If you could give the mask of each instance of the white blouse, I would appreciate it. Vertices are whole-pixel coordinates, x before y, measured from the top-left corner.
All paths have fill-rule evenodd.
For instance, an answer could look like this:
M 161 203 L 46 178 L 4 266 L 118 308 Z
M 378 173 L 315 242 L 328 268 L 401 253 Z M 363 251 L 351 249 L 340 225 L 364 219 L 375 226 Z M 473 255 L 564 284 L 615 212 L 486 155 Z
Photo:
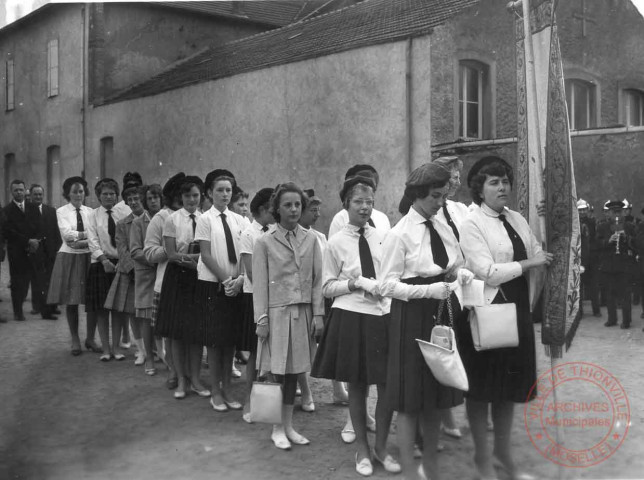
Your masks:
M 446 202 L 447 209 L 460 235 L 460 231 L 461 225 L 469 213 L 470 207 L 460 202 L 453 201 L 448 199 Z M 437 214 L 436 213 L 436 218 L 440 221 L 449 226 L 448 224 L 442 208 L 441 208 Z
M 242 266 L 240 256 L 240 242 L 241 234 L 250 224 L 248 219 L 231 211 L 227 207 L 222 213 L 216 208 L 212 207 L 198 219 L 195 240 L 200 241 L 209 241 L 211 248 L 211 254 L 214 260 L 217 264 L 226 274 L 226 278 L 218 279 L 214 273 L 206 265 L 200 256 L 197 268 L 199 280 L 214 282 L 221 282 L 225 280 L 229 277 L 237 277 L 242 271 Z M 221 215 L 226 214 L 226 220 L 231 232 L 237 260 L 236 264 L 231 263 L 228 257 L 228 253 L 223 224 Z
M 467 260 L 466 267 L 475 274 L 477 278 L 485 282 L 485 298 L 487 305 L 493 301 L 498 291 L 499 286 L 524 274 L 521 265 L 513 260 L 514 252 L 511 241 L 498 213 L 482 203 L 480 208 L 471 211 L 462 225 L 461 232 L 461 247 Z M 505 208 L 504 213 L 509 224 L 514 228 L 526 247 L 528 258 L 532 257 L 542 250 L 541 246 L 533 234 L 526 220 L 518 212 Z
M 442 239 L 448 255 L 448 266 L 444 269 L 434 263 L 429 229 L 425 223 L 426 219 L 412 207 L 406 215 L 387 233 L 383 245 L 383 254 L 381 284 L 381 293 L 386 296 L 406 301 L 415 298 L 423 298 L 427 290 L 426 286 L 401 283 L 401 280 L 417 277 L 433 277 L 441 274 L 456 275 L 457 270 L 463 266 L 464 262 L 463 255 L 451 228 L 444 223 L 436 220 L 435 215 L 431 220 L 436 230 Z
M 76 209 L 70 202 L 69 204 L 59 207 L 56 211 L 58 226 L 63 242 L 59 250 L 60 252 L 76 254 L 83 254 L 89 252 L 89 248 L 77 249 L 69 247 L 66 242 L 72 242 L 77 241 L 79 237 L 79 233 L 77 229 L 77 214 Z M 92 213 L 92 208 L 81 204 L 80 211 L 86 236 L 87 234 L 87 228 L 89 224 L 89 219 Z
M 331 238 L 328 243 L 323 262 L 323 294 L 328 298 L 334 298 L 333 307 L 349 311 L 379 316 L 389 313 L 390 309 L 390 298 L 377 299 L 360 289 L 349 291 L 349 280 L 358 278 L 362 273 L 359 249 L 359 238 L 358 227 L 347 223 L 343 229 Z M 381 276 L 382 244 L 385 234 L 377 229 L 366 225 L 364 235 L 369 245 L 376 273 L 376 280 Z
M 247 254 L 252 256 L 255 243 L 257 239 L 267 232 L 275 228 L 274 224 L 266 226 L 268 227 L 266 232 L 262 231 L 263 226 L 255 220 L 253 220 L 252 224 L 243 231 L 240 238 L 239 251 L 240 256 L 243 254 Z M 252 283 L 248 275 L 245 275 L 243 287 L 243 293 L 253 293 Z
M 111 245 L 111 240 L 108 231 L 108 225 L 109 217 L 106 209 L 102 206 L 95 208 L 90 216 L 87 228 L 88 234 L 88 243 L 91 254 L 91 262 L 94 263 L 98 262 L 98 258 L 103 255 L 111 259 L 118 259 L 118 252 L 115 246 Z M 125 209 L 113 209 L 111 215 L 114 221 L 115 225 L 129 214 Z
M 189 249 L 189 244 L 194 240 L 193 227 L 193 222 L 188 211 L 184 207 L 172 213 L 166 220 L 163 229 L 163 237 L 174 238 L 176 243 L 176 253 L 187 254 Z M 198 210 L 194 212 L 195 220 L 198 225 L 198 220 L 202 214 Z
M 330 238 L 337 233 L 342 230 L 343 226 L 349 223 L 349 218 L 348 211 L 343 208 L 334 217 L 329 228 L 328 238 Z M 374 208 L 372 211 L 371 218 L 376 228 L 384 233 L 388 232 L 392 228 L 388 216 Z

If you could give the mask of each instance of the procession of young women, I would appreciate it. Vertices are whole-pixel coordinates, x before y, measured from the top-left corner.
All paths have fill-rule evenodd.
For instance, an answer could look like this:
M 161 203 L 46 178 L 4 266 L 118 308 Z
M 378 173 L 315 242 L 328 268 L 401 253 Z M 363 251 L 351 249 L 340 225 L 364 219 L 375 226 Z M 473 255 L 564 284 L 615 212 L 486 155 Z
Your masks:
M 515 464 L 510 446 L 514 403 L 525 403 L 536 378 L 534 335 L 528 301 L 527 270 L 547 267 L 553 256 L 542 251 L 524 218 L 507 207 L 513 182 L 512 168 L 499 157 L 484 157 L 469 168 L 468 183 L 473 202 L 470 206 L 451 200 L 460 186 L 462 163 L 457 157 L 441 157 L 412 171 L 402 189 L 401 218 L 392 228 L 386 215 L 375 208 L 379 176 L 371 165 L 353 165 L 338 188 L 343 208 L 333 218 L 328 239 L 312 227 L 319 216 L 320 197 L 290 181 L 262 189 L 250 197 L 240 189 L 232 172 L 217 168 L 204 177 L 178 173 L 162 185 L 144 185 L 139 174 L 126 173 L 122 192 L 114 179 L 103 178 L 93 187 L 100 206 L 93 210 L 84 205 L 90 187 L 82 177 L 67 178 L 62 188 L 69 203 L 56 211 L 63 242 L 52 275 L 48 303 L 65 304 L 74 357 L 83 353 L 79 333 L 79 304 L 87 311 L 86 350 L 99 353 L 101 362 L 125 360 L 120 337 L 131 329 L 136 351 L 135 362 L 147 376 L 158 375 L 156 357 L 167 369 L 166 386 L 178 401 L 194 393 L 207 399 L 215 412 L 236 411 L 251 423 L 250 392 L 254 379 L 267 376 L 282 385 L 281 421 L 265 434 L 279 450 L 311 443 L 293 420 L 294 402 L 299 389 L 304 411 L 316 410 L 308 376 L 332 380 L 334 401 L 348 402 L 348 418 L 337 441 L 354 444 L 355 473 L 369 477 L 377 468 L 409 478 L 441 478 L 439 432 L 461 437 L 449 409 L 464 402 L 475 448 L 474 466 L 480 479 L 497 479 L 498 467 L 517 480 L 532 478 Z M 466 315 L 453 290 L 475 278 L 484 281 L 487 303 L 514 302 L 517 306 L 519 346 L 479 352 L 474 348 Z M 438 306 L 449 297 L 458 345 L 470 384 L 467 393 L 441 384 L 431 373 L 415 341 L 429 340 L 433 326 L 448 322 L 446 310 Z M 231 386 L 235 358 L 247 356 L 245 398 L 235 398 Z M 370 416 L 366 402 L 371 384 L 377 386 L 375 417 Z M 393 417 L 396 425 L 397 451 L 387 443 Z M 494 435 L 493 447 L 487 443 L 490 410 Z M 201 377 L 204 360 L 208 368 L 207 382 Z M 368 431 L 375 431 L 375 444 L 369 444 Z M 101 346 L 94 340 L 98 328 Z

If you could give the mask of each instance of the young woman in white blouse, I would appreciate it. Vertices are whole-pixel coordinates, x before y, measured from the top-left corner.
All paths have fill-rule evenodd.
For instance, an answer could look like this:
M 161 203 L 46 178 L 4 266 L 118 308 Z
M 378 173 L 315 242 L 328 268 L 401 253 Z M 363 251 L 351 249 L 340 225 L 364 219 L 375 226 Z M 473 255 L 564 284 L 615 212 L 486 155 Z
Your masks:
M 172 340 L 156 332 L 160 296 L 168 260 L 167 253 L 164 246 L 163 229 L 167 218 L 174 212 L 182 208 L 182 197 L 180 192 L 181 186 L 186 176 L 183 172 L 179 172 L 169 179 L 164 185 L 162 192 L 164 208 L 157 212 L 151 219 L 145 235 L 143 253 L 148 263 L 156 266 L 152 304 L 149 314 L 152 329 L 163 339 L 163 359 L 168 368 L 168 375 L 166 381 L 167 389 L 175 389 L 178 384 L 178 380 L 172 356 Z
M 241 292 L 244 281 L 241 265 L 239 244 L 241 233 L 249 224 L 248 220 L 228 209 L 235 182 L 233 174 L 226 170 L 216 169 L 207 175 L 205 184 L 208 196 L 212 199 L 212 207 L 199 218 L 195 238 L 199 242 L 201 254 L 197 267 L 198 277 L 196 294 L 203 337 L 200 342 L 207 347 L 209 367 L 212 382 L 210 403 L 214 410 L 220 412 L 243 409 L 241 403 L 233 399 L 230 389 L 231 381 L 231 364 L 241 331 L 242 315 L 242 299 Z
M 386 444 L 393 412 L 386 404 L 385 388 L 387 372 L 387 331 L 390 300 L 379 295 L 378 281 L 382 256 L 381 245 L 385 234 L 368 225 L 374 202 L 374 185 L 371 178 L 356 176 L 344 182 L 341 196 L 350 221 L 329 240 L 324 260 L 324 279 L 323 292 L 325 297 L 334 299 L 330 316 L 315 359 L 312 376 L 349 383 L 349 409 L 356 438 L 356 471 L 366 477 L 373 473 L 372 457 L 367 437 L 367 413 L 365 401 L 369 386 L 375 384 L 378 389 L 378 401 L 376 407 L 376 441 L 373 458 L 383 465 L 388 472 L 397 473 L 401 471 L 401 467 L 387 452 Z
M 511 434 L 514 403 L 524 403 L 536 397 L 536 390 L 529 399 L 530 391 L 536 380 L 536 364 L 534 331 L 530 311 L 527 272 L 550 264 L 553 255 L 543 251 L 526 221 L 519 213 L 507 208 L 513 184 L 513 170 L 503 159 L 493 156 L 480 159 L 471 168 L 468 179 L 473 201 L 481 206 L 470 213 L 462 225 L 461 245 L 469 268 L 477 277 L 485 282 L 485 299 L 487 303 L 516 303 L 519 338 L 519 347 L 475 351 L 469 326 L 466 321 L 457 325 L 459 348 L 469 380 L 469 390 L 466 395 L 466 409 L 475 446 L 475 465 L 481 479 L 489 480 L 497 478 L 493 463 L 493 455 L 513 479 L 527 479 L 532 477 L 518 471 L 511 454 Z M 487 438 L 487 415 L 491 403 L 494 428 L 494 450 L 490 448 Z
M 434 316 L 438 310 L 439 300 L 451 297 L 454 316 L 458 315 L 460 307 L 456 298 L 451 292 L 455 280 L 465 284 L 474 276 L 463 268 L 464 260 L 457 241 L 450 227 L 434 218 L 443 205 L 449 189 L 450 171 L 429 162 L 413 171 L 406 182 L 405 196 L 412 201 L 412 208 L 388 233 L 384 241 L 380 294 L 392 298 L 387 380 L 387 396 L 390 407 L 397 411 L 398 438 L 403 469 L 407 478 L 425 478 L 425 471 L 432 480 L 440 478 L 437 460 L 437 448 L 442 410 L 461 404 L 464 392 L 439 384 L 425 363 L 415 339 L 430 340 Z M 418 418 L 421 418 L 425 447 L 420 471 L 415 470 L 413 458 Z M 444 323 L 446 318 L 439 318 L 434 321 Z M 445 307 L 443 315 L 448 315 Z
M 94 209 L 89 219 L 88 232 L 88 243 L 91 254 L 91 263 L 87 281 L 86 300 L 85 306 L 88 317 L 95 317 L 96 319 L 103 349 L 108 349 L 101 355 L 100 360 L 106 362 L 112 359 L 124 360 L 125 356 L 119 351 L 120 334 L 115 339 L 114 334 L 110 345 L 110 315 L 112 323 L 112 332 L 120 332 L 128 316 L 120 312 L 112 312 L 105 308 L 105 302 L 111 285 L 115 277 L 118 258 L 118 253 L 116 245 L 116 224 L 130 213 L 129 207 L 115 209 L 119 191 L 118 183 L 110 178 L 103 178 L 96 184 L 95 191 L 100 203 L 99 207 Z
M 186 376 L 190 374 L 190 389 L 200 396 L 209 397 L 211 392 L 205 388 L 199 379 L 203 345 L 201 341 L 201 330 L 196 303 L 197 262 L 199 257 L 194 241 L 197 220 L 201 215 L 198 209 L 201 202 L 203 183 L 197 176 L 186 176 L 183 180 L 179 191 L 182 199 L 183 207 L 170 215 L 166 220 L 163 231 L 164 244 L 168 259 L 160 295 L 156 328 L 159 335 L 171 339 L 173 361 L 178 380 L 178 385 L 174 393 L 174 399 L 185 399 L 187 389 Z
M 52 273 L 47 300 L 47 304 L 59 304 L 66 305 L 66 315 L 72 339 L 71 354 L 77 356 L 81 354 L 81 345 L 78 330 L 79 317 L 78 308 L 79 304 L 84 304 L 86 292 L 86 280 L 90 263 L 90 254 L 87 238 L 87 227 L 92 209 L 82 204 L 89 193 L 86 181 L 81 177 L 70 177 L 63 182 L 63 196 L 69 203 L 57 209 L 57 220 L 63 243 L 58 252 Z M 96 329 L 96 317 L 87 315 L 87 331 L 85 343 L 85 349 L 102 354 L 102 349 L 97 346 L 94 340 Z

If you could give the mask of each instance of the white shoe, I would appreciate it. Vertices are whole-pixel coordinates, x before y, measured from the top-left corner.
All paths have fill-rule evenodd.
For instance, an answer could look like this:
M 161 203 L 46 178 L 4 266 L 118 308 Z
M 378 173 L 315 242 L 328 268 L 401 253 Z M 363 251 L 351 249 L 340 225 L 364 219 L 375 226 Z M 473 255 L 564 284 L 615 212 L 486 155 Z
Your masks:
M 137 355 L 136 353 L 135 358 L 134 365 L 139 366 L 144 364 L 146 359 L 146 355 L 145 355 L 141 352 L 137 352 Z
M 462 438 L 462 434 L 459 428 L 448 428 L 442 425 L 441 424 L 441 429 L 445 434 L 454 438 L 458 439 Z
M 356 439 L 356 435 L 354 430 L 345 426 L 341 433 L 341 437 L 344 443 L 349 444 L 353 443 Z
M 302 401 L 301 406 L 302 410 L 306 412 L 314 412 L 315 410 L 315 405 L 312 399 L 311 401 L 307 402 Z
M 131 346 L 131 342 L 120 342 L 119 347 L 125 349 L 129 349 Z
M 283 450 L 291 450 L 291 444 L 288 439 L 282 427 L 273 426 L 273 430 L 271 435 L 271 439 L 276 447 Z
M 235 378 L 240 378 L 242 375 L 240 370 L 238 369 L 233 365 L 232 370 L 232 377 Z
M 389 454 L 386 455 L 384 459 L 379 458 L 377 454 L 376 455 L 374 451 L 374 460 L 382 464 L 385 470 L 390 473 L 400 473 L 402 470 L 402 468 L 398 461 L 397 461 Z
M 289 441 L 294 444 L 299 445 L 309 445 L 310 441 L 305 437 L 300 434 L 294 430 L 289 431 L 291 432 L 286 432 L 286 436 Z
M 372 463 L 369 458 L 364 458 L 358 462 L 358 455 L 357 452 L 355 456 L 356 466 L 356 472 L 363 476 L 371 476 L 373 473 L 373 468 Z

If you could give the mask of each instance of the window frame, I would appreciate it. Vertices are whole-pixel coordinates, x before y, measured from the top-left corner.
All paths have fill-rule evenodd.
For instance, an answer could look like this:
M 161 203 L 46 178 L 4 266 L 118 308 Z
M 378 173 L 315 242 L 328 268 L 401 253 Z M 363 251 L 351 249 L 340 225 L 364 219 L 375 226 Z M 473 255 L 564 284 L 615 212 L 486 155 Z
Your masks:
M 59 95 L 59 41 L 57 37 L 48 41 L 47 46 L 47 95 L 49 99 Z
M 453 127 L 453 134 L 456 139 L 484 140 L 496 138 L 496 61 L 493 56 L 478 50 L 459 50 L 455 56 L 453 75 L 453 115 L 454 120 Z M 466 69 L 461 67 L 473 68 L 479 71 L 477 77 L 479 81 L 478 90 L 479 97 L 478 102 L 478 137 L 466 137 L 467 126 L 465 122 L 461 123 L 461 119 L 467 121 L 467 114 L 463 115 L 467 103 L 462 103 L 461 97 L 462 89 L 467 89 L 467 85 L 461 81 L 462 76 L 466 74 Z
M 10 59 L 5 62 L 6 87 L 5 85 L 5 99 L 6 111 L 11 111 L 15 110 L 15 64 L 13 59 Z
M 621 120 L 623 120 L 623 124 L 627 126 L 644 126 L 644 90 L 633 88 L 624 88 L 622 91 L 622 102 L 623 106 L 621 114 Z M 639 103 L 639 109 L 637 123 L 630 123 L 631 105 L 629 99 L 637 99 Z

